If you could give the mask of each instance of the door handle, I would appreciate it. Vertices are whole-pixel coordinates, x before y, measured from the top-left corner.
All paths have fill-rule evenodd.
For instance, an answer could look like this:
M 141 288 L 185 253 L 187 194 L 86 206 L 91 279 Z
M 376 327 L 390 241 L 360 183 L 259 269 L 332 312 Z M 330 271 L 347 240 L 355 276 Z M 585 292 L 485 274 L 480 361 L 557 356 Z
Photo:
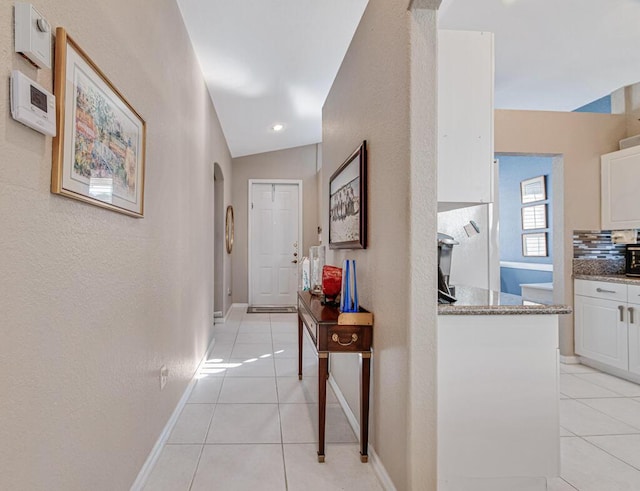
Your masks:
M 608 290 L 597 287 L 596 292 L 603 293 L 611 293 L 615 294 L 617 292 L 613 290 Z
M 624 306 L 620 305 L 619 304 L 618 308 L 620 315 L 620 321 L 623 322 L 624 320 Z
M 634 322 L 634 308 L 632 307 L 628 307 L 629 317 L 629 321 L 632 325 Z

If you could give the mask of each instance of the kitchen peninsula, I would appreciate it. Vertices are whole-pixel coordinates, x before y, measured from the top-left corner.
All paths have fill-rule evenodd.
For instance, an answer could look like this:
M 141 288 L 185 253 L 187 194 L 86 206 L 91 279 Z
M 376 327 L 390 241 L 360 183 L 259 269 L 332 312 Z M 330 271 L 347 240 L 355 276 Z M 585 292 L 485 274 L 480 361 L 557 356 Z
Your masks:
M 454 304 L 438 306 L 438 453 L 439 490 L 446 491 L 475 489 L 479 491 L 546 490 L 546 479 L 559 475 L 560 458 L 558 381 L 559 377 L 558 315 L 570 313 L 572 308 L 562 305 L 524 305 L 521 297 L 482 289 L 457 285 L 455 295 L 458 301 Z

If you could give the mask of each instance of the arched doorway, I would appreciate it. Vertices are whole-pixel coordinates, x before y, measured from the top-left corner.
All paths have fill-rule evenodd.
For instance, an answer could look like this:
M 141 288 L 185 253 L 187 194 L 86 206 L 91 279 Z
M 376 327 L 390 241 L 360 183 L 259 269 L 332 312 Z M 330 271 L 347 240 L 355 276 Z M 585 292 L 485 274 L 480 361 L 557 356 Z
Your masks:
M 224 315 L 224 239 L 225 235 L 224 228 L 225 209 L 224 202 L 224 177 L 220 165 L 216 162 L 214 165 L 214 310 L 216 317 Z

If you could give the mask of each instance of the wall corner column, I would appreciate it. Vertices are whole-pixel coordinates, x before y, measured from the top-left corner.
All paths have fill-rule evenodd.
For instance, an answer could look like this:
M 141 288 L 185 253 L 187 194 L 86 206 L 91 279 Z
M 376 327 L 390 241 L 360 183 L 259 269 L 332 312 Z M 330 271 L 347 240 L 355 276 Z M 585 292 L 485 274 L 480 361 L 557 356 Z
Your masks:
M 441 1 L 413 0 L 410 4 L 410 226 L 409 270 L 410 282 L 409 347 L 409 392 L 407 442 L 409 489 L 429 491 L 437 489 L 437 315 L 436 272 L 437 175 L 437 9 Z

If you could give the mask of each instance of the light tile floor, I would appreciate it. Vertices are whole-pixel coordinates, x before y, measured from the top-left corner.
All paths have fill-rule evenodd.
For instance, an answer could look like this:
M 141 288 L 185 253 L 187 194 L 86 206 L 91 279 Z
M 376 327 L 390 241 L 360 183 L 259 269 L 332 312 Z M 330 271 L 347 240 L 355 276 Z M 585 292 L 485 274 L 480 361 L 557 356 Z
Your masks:
M 215 326 L 216 342 L 207 362 L 201 371 L 195 387 L 160 456 L 145 486 L 146 491 L 246 490 L 255 488 L 270 491 L 356 490 L 369 491 L 382 490 L 371 465 L 360 463 L 357 440 L 333 392 L 328 386 L 326 463 L 317 463 L 317 360 L 310 343 L 305 337 L 303 382 L 297 379 L 297 322 L 295 314 L 246 314 L 243 309 L 234 309 L 226 323 Z M 549 491 L 640 491 L 640 386 L 584 366 L 562 364 L 560 371 L 561 477 L 548 482 Z
M 317 463 L 317 396 L 317 359 L 311 344 L 305 336 L 303 380 L 299 381 L 297 375 L 297 314 L 245 314 L 244 309 L 234 308 L 225 324 L 216 325 L 214 347 L 200 373 L 195 386 L 145 486 L 146 491 L 187 491 L 210 490 L 241 491 L 252 489 L 282 491 L 382 490 L 371 465 L 360 463 L 357 439 L 334 393 L 327 385 L 326 463 Z
M 640 385 L 623 380 L 582 365 L 560 365 L 561 478 L 549 482 L 548 489 L 554 491 L 625 491 L 640 490 Z

